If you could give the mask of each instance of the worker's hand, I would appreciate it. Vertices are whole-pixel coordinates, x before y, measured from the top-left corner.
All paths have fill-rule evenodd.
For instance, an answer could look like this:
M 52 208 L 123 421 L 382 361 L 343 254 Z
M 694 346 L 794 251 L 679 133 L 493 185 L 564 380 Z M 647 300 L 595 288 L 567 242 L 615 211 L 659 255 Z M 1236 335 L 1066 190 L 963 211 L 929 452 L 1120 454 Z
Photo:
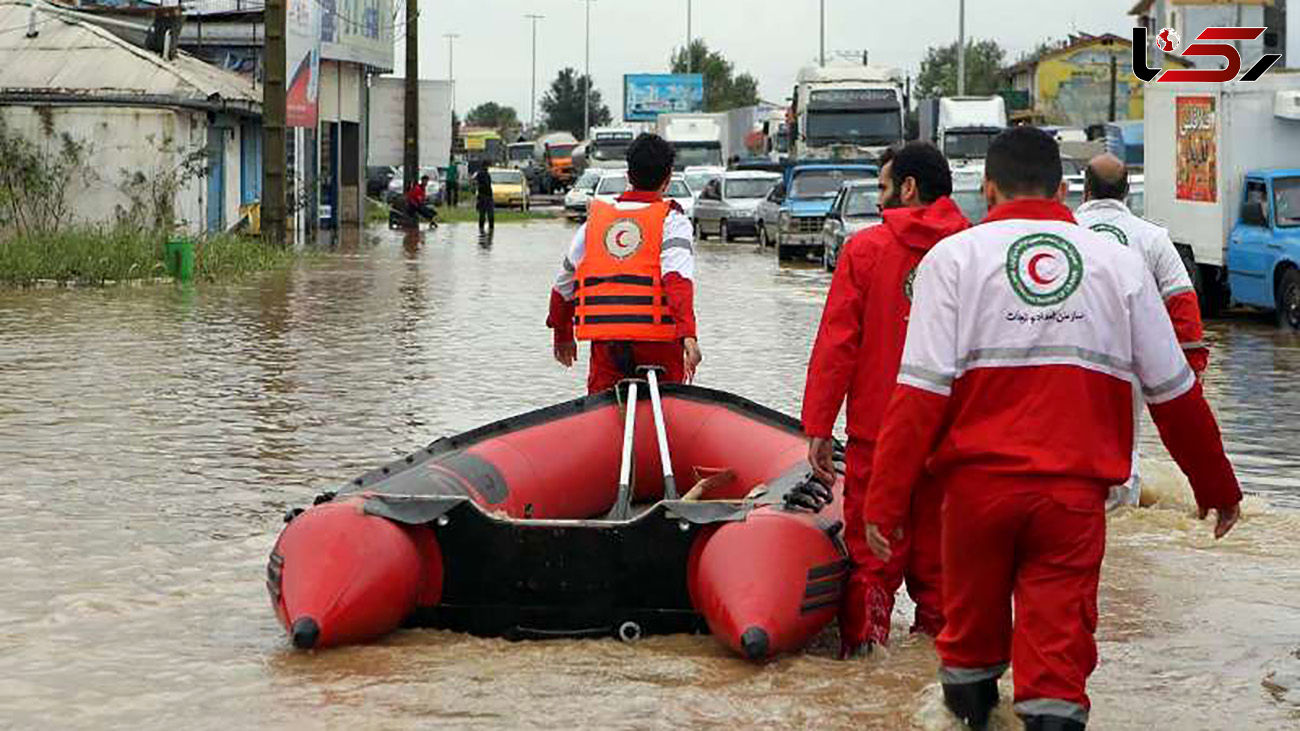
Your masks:
M 868 523 L 866 527 L 866 539 L 869 547 L 874 555 L 881 561 L 888 561 L 892 555 L 892 549 L 891 542 L 882 532 L 878 526 Z M 901 538 L 901 528 L 896 531 L 897 537 Z
M 1214 533 L 1216 539 L 1220 539 L 1229 533 L 1238 521 L 1240 517 L 1240 502 L 1227 508 L 1220 508 L 1215 510 L 1216 514 L 1216 523 Z M 1202 520 L 1208 516 L 1209 509 L 1200 509 L 1199 516 Z
M 569 342 L 557 343 L 554 346 L 554 356 L 557 361 L 565 367 L 568 368 L 573 365 L 577 357 L 577 346 L 575 341 L 567 341 Z
M 694 337 L 683 338 L 683 353 L 685 369 L 685 380 L 688 384 L 693 380 L 696 370 L 702 361 L 702 355 L 697 341 Z
M 817 480 L 828 487 L 834 485 L 836 478 L 833 456 L 833 439 L 821 437 L 812 437 L 809 443 L 808 461 Z

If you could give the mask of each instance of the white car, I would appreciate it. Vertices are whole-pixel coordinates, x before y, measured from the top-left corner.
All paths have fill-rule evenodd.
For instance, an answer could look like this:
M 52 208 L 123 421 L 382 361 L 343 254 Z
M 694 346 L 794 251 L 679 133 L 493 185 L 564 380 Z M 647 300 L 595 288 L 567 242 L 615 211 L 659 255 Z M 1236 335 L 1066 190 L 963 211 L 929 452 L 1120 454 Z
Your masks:
M 435 205 L 440 205 L 443 201 L 443 182 L 445 175 L 438 167 L 420 167 L 419 172 L 422 177 L 427 175 L 430 179 L 426 189 L 428 200 Z M 393 169 L 393 175 L 389 183 L 386 193 L 388 202 L 404 200 L 406 189 L 404 178 L 403 166 L 398 166 Z
M 721 179 L 726 172 L 725 168 L 713 166 L 690 166 L 683 171 L 683 178 L 697 200 L 700 194 L 709 182 Z
M 715 234 L 726 243 L 740 235 L 758 235 L 757 210 L 759 203 L 768 195 L 781 179 L 778 174 L 758 171 L 732 171 L 724 174 L 720 180 L 710 181 L 696 201 L 692 217 L 697 235 L 702 241 L 706 236 Z
M 664 198 L 676 202 L 682 209 L 685 215 L 690 219 L 693 215 L 695 197 L 693 191 L 687 183 L 683 175 L 673 175 L 664 194 Z
M 617 198 L 629 189 L 629 183 L 626 171 L 622 170 L 605 170 L 597 182 L 591 199 L 611 204 L 615 203 Z
M 578 179 L 564 198 L 565 217 L 575 220 L 586 220 L 588 204 L 603 171 L 598 169 L 589 169 Z

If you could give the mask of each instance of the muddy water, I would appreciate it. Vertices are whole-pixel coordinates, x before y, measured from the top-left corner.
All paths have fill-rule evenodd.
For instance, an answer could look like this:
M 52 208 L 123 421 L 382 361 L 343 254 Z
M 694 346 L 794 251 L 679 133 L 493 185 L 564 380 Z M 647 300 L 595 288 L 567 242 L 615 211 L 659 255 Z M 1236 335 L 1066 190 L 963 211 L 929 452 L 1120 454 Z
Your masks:
M 188 290 L 163 287 L 0 293 L 0 727 L 153 728 L 500 726 L 594 727 L 811 725 L 865 728 L 948 728 L 932 676 L 936 663 L 927 641 L 906 637 L 906 601 L 895 619 L 898 642 L 885 653 L 853 664 L 832 661 L 833 636 L 824 636 L 808 653 L 755 668 L 731 658 L 707 637 L 659 638 L 629 646 L 610 641 L 509 643 L 431 631 L 404 632 L 376 645 L 310 655 L 291 652 L 273 619 L 263 585 L 264 561 L 286 507 L 304 505 L 317 490 L 443 435 L 580 392 L 583 376 L 553 363 L 543 319 L 549 280 L 571 230 L 559 222 L 501 227 L 489 247 L 468 227 L 447 227 L 414 241 L 382 231 L 289 273 Z M 1161 505 L 1114 516 L 1102 592 L 1101 665 L 1092 683 L 1096 729 L 1300 727 L 1300 472 L 1295 455 L 1300 427 L 1300 340 L 1256 320 L 1213 325 L 1214 360 L 1206 382 L 1248 491 L 1247 519 L 1218 546 L 1190 515 L 1188 491 L 1147 430 L 1149 482 Z M 699 379 L 797 414 L 806 357 L 828 278 L 814 269 L 782 269 L 747 245 L 701 249 L 699 307 L 706 360 Z M 1003 708 L 1000 727 L 1016 728 Z

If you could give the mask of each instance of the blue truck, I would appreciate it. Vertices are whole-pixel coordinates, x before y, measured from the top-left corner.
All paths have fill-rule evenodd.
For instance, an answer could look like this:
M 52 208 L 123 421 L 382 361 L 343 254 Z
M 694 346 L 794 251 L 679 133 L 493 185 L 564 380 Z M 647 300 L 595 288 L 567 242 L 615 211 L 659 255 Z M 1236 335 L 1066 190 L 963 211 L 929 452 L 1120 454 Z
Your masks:
M 1197 289 L 1204 314 L 1210 316 L 1232 304 L 1276 312 L 1281 323 L 1300 330 L 1300 74 L 1267 73 L 1256 82 L 1147 84 L 1145 104 L 1145 216 L 1168 228 Z
M 810 255 L 821 261 L 824 246 L 822 232 L 826 217 L 842 185 L 849 180 L 876 178 L 878 166 L 866 164 L 841 164 L 819 163 L 794 165 L 786 171 L 783 179 L 760 205 L 757 212 L 759 241 L 764 247 L 773 246 L 781 261 L 806 258 Z

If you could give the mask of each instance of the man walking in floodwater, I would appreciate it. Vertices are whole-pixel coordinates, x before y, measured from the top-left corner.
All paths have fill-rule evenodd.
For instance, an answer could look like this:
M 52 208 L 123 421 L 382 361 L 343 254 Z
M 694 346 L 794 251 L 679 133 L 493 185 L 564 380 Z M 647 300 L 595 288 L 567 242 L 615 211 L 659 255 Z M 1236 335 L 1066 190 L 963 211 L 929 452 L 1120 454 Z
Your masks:
M 832 282 L 808 368 L 803 404 L 803 427 L 810 440 L 809 461 L 821 484 L 832 485 L 835 480 L 832 453 L 832 429 L 847 394 L 849 404 L 844 510 L 849 519 L 845 537 L 854 567 L 840 610 L 841 658 L 847 658 L 868 647 L 888 642 L 895 595 L 906 575 L 908 592 L 916 603 L 913 631 L 936 636 L 944 623 L 940 598 L 939 513 L 942 497 L 927 480 L 915 488 L 909 529 L 889 562 L 880 562 L 867 547 L 861 516 L 879 424 L 896 380 L 910 311 L 912 278 L 921 259 L 937 242 L 970 226 L 951 198 L 952 178 L 947 160 L 933 143 L 913 142 L 885 152 L 879 178 L 883 223 L 858 233 L 847 243 Z
M 494 233 L 495 223 L 495 204 L 492 187 L 492 179 L 486 162 L 481 162 L 480 167 L 474 179 L 476 190 L 476 206 L 478 214 L 478 226 L 480 234 L 485 234 L 485 225 L 487 226 L 486 233 Z
M 985 191 L 991 209 L 984 223 L 939 243 L 920 264 L 898 383 L 882 424 L 866 503 L 867 540 L 880 560 L 889 560 L 907 521 L 914 487 L 927 467 L 944 492 L 942 536 L 944 627 L 937 641 L 945 704 L 972 728 L 983 728 L 998 700 L 997 679 L 1012 666 L 1016 709 L 1030 731 L 1084 729 L 1090 712 L 1085 683 L 1096 665 L 1097 592 L 1105 543 L 1105 501 L 1108 488 L 1128 477 L 1132 443 L 1132 381 L 1138 381 L 1166 447 L 1190 480 L 1201 515 L 1216 511 L 1215 537 L 1226 535 L 1239 518 L 1240 491 L 1213 415 L 1176 338 L 1154 282 L 1137 252 L 1076 224 L 1065 205 L 1058 143 L 1042 130 L 1022 126 L 999 134 L 987 151 Z
M 1136 250 L 1155 279 L 1157 290 L 1171 319 L 1175 333 L 1191 368 L 1199 378 L 1208 365 L 1209 353 L 1203 338 L 1203 328 L 1197 296 L 1186 268 L 1166 229 L 1133 214 L 1125 202 L 1129 194 L 1128 171 L 1124 163 L 1108 153 L 1092 158 L 1086 171 L 1084 201 L 1075 213 L 1079 225 L 1110 237 L 1120 244 Z M 1140 423 L 1140 403 L 1135 399 L 1134 422 L 1135 433 L 1131 475 L 1126 483 L 1112 488 L 1108 506 L 1139 505 L 1141 492 L 1137 433 Z
M 679 383 L 689 380 L 702 359 L 697 341 L 693 301 L 694 257 L 692 224 L 677 204 L 661 197 L 671 178 L 675 156 L 672 146 L 657 135 L 642 134 L 630 145 L 627 154 L 630 189 L 611 204 L 592 200 L 588 220 L 576 233 L 553 288 L 547 325 L 554 330 L 554 357 L 566 367 L 571 367 L 577 356 L 576 340 L 592 341 L 588 393 L 596 393 L 611 388 L 624 378 L 635 377 L 638 366 L 661 366 L 665 382 Z

